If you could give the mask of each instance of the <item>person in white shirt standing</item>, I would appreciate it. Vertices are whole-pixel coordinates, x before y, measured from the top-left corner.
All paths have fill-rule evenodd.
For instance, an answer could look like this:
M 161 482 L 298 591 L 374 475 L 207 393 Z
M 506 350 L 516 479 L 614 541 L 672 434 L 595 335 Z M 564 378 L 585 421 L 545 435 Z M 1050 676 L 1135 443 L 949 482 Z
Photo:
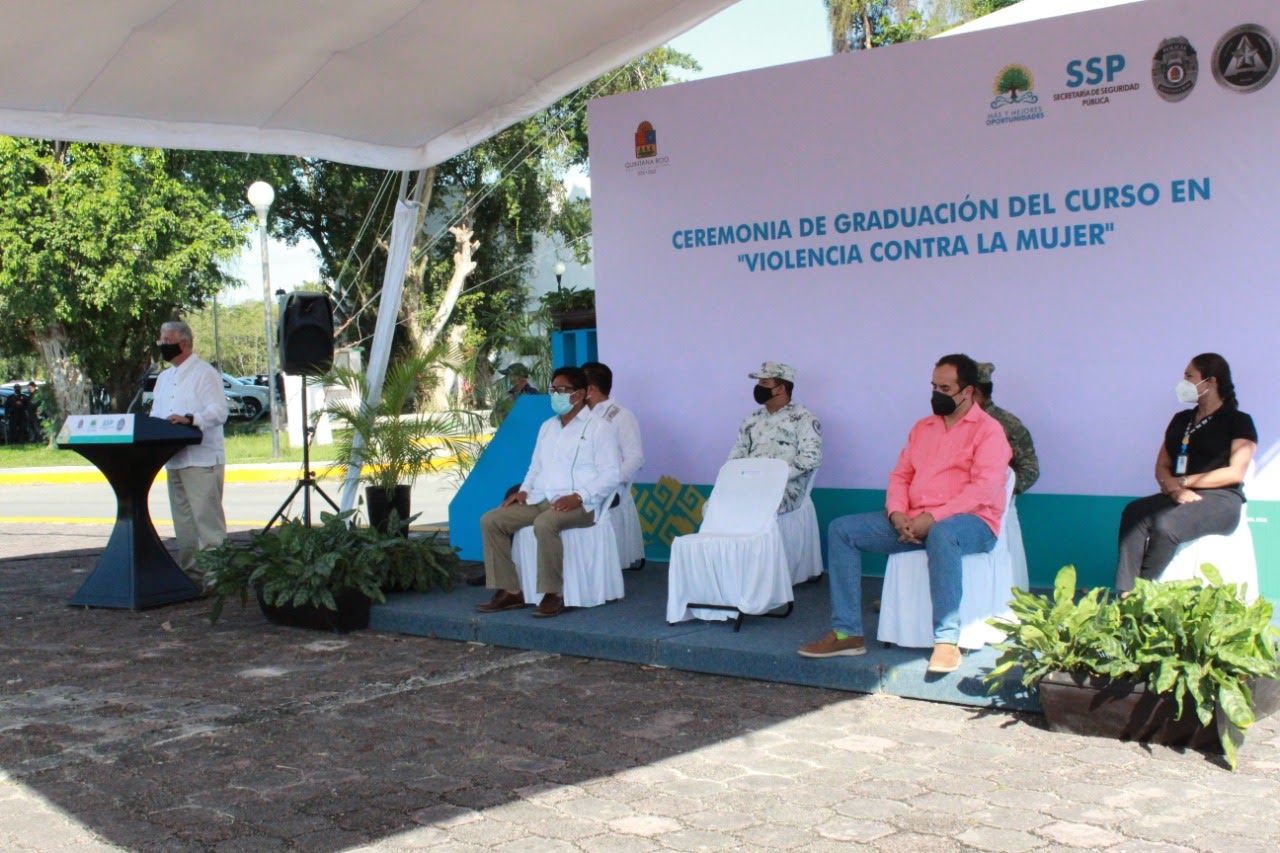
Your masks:
M 161 358 L 171 365 L 158 376 L 154 389 L 151 415 L 175 424 L 195 426 L 203 432 L 202 443 L 185 447 L 166 463 L 169 497 L 179 551 L 179 566 L 197 581 L 195 555 L 200 550 L 218 546 L 226 539 L 226 525 L 223 504 L 225 465 L 224 425 L 228 416 L 228 407 L 220 373 L 193 352 L 193 333 L 187 324 L 175 321 L 162 324 L 158 342 Z
M 553 617 L 563 612 L 563 545 L 560 536 L 562 530 L 592 526 L 607 502 L 612 500 L 621 482 L 620 469 L 621 457 L 616 430 L 586 406 L 586 377 L 579 367 L 560 367 L 553 376 L 549 399 L 554 415 L 541 425 L 529 469 L 518 491 L 480 518 L 487 587 L 496 591 L 491 601 L 477 605 L 476 610 L 487 614 L 526 606 L 512 552 L 512 539 L 518 530 L 532 525 L 537 539 L 537 592 L 543 596 L 534 616 Z
M 633 483 L 636 475 L 644 463 L 644 458 L 639 425 L 635 415 L 629 410 L 619 405 L 610 398 L 613 378 L 611 369 L 601 362 L 586 362 L 582 366 L 587 382 L 587 400 L 589 408 L 596 414 L 617 428 L 621 455 L 621 482 L 628 485 Z

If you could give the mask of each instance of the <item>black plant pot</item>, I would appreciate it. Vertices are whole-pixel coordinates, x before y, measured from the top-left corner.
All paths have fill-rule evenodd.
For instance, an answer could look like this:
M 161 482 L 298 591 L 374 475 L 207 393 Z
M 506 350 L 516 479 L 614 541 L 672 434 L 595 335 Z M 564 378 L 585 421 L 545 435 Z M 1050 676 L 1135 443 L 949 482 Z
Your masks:
M 370 526 L 384 534 L 388 533 L 388 522 L 391 508 L 395 508 L 403 525 L 411 516 L 411 485 L 396 485 L 393 497 L 389 497 L 388 493 L 385 489 L 370 486 L 366 487 L 366 507 Z M 407 537 L 408 533 L 407 526 L 401 526 L 400 533 Z
M 594 308 L 584 308 L 586 309 L 556 310 L 550 312 L 553 324 L 560 330 L 565 331 L 596 328 L 596 313 Z
M 371 599 L 358 589 L 344 590 L 333 594 L 338 610 L 330 610 L 322 606 L 306 605 L 270 605 L 265 602 L 260 587 L 256 591 L 259 605 L 264 615 L 272 625 L 303 628 L 341 633 L 367 628 L 370 620 Z
M 1056 672 L 1047 675 L 1039 684 L 1040 701 L 1051 731 L 1130 740 L 1222 753 L 1219 729 L 1226 727 L 1225 718 L 1218 714 L 1211 725 L 1202 727 L 1189 698 L 1180 720 L 1173 719 L 1178 708 L 1171 694 L 1158 694 L 1147 691 L 1145 684 L 1076 674 Z M 1261 679 L 1248 682 L 1253 695 L 1255 716 L 1260 720 L 1280 709 L 1280 683 L 1273 679 Z

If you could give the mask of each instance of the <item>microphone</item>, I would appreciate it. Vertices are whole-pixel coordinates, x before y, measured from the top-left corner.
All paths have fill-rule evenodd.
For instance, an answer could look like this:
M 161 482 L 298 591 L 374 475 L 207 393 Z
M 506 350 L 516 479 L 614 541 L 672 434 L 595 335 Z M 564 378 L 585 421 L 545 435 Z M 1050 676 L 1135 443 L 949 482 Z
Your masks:
M 157 369 L 159 366 L 157 362 L 152 362 L 140 377 L 137 383 L 138 386 L 143 386 L 146 382 Z

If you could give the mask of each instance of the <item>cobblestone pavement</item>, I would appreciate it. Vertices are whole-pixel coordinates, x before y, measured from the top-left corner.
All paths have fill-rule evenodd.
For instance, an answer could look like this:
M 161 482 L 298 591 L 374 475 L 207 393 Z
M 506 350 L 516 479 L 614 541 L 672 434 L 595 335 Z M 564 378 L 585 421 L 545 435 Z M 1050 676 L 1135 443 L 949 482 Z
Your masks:
M 364 631 L 342 637 L 267 626 L 256 609 L 231 605 L 217 627 L 208 624 L 209 601 L 137 613 L 69 608 L 64 605 L 105 542 L 106 528 L 4 526 L 0 530 L 0 845 L 5 850 L 523 850 L 837 850 L 858 844 L 884 851 L 1177 850 L 1274 851 L 1280 847 L 1280 720 L 1268 719 L 1251 731 L 1236 774 L 1202 754 L 1048 733 L 1039 719 L 883 696 L 865 696 Z

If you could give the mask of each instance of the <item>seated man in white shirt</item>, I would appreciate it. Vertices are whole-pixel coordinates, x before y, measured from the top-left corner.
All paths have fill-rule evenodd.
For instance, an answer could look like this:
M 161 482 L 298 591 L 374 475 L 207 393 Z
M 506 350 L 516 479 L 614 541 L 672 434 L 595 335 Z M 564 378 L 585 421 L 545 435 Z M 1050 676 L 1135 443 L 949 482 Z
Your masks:
M 168 487 L 181 568 L 197 582 L 195 556 L 198 551 L 220 545 L 226 539 L 226 525 L 223 504 L 225 457 L 223 426 L 228 416 L 228 406 L 220 373 L 193 352 L 193 336 L 190 327 L 182 322 L 169 322 L 162 325 L 158 342 L 161 358 L 172 365 L 159 374 L 154 388 L 151 415 L 173 423 L 195 426 L 203 432 L 202 443 L 185 447 L 166 463 Z
M 587 378 L 587 403 L 595 414 L 614 426 L 617 431 L 621 454 L 621 488 L 612 501 L 612 506 L 617 507 L 622 503 L 622 510 L 635 516 L 633 528 L 639 528 L 639 519 L 629 493 L 630 487 L 644 463 L 643 449 L 638 421 L 630 410 L 620 406 L 610 397 L 613 380 L 611 368 L 599 362 L 586 362 L 581 366 Z M 630 568 L 642 568 L 645 562 L 643 556 L 636 559 L 625 553 L 623 558 L 632 560 Z M 615 530 L 627 529 L 625 524 L 621 529 L 615 526 Z M 619 532 L 620 546 L 623 534 Z
M 530 467 L 518 491 L 480 518 L 487 587 L 496 591 L 491 601 L 476 606 L 476 610 L 487 614 L 526 606 L 512 554 L 512 538 L 521 528 L 533 526 L 537 540 L 537 592 L 543 596 L 534 616 L 553 617 L 563 612 L 563 545 L 560 534 L 563 530 L 592 526 L 607 502 L 612 500 L 621 483 L 620 470 L 621 457 L 617 430 L 587 407 L 587 377 L 579 367 L 557 368 L 550 387 L 550 405 L 555 414 L 541 426 Z

